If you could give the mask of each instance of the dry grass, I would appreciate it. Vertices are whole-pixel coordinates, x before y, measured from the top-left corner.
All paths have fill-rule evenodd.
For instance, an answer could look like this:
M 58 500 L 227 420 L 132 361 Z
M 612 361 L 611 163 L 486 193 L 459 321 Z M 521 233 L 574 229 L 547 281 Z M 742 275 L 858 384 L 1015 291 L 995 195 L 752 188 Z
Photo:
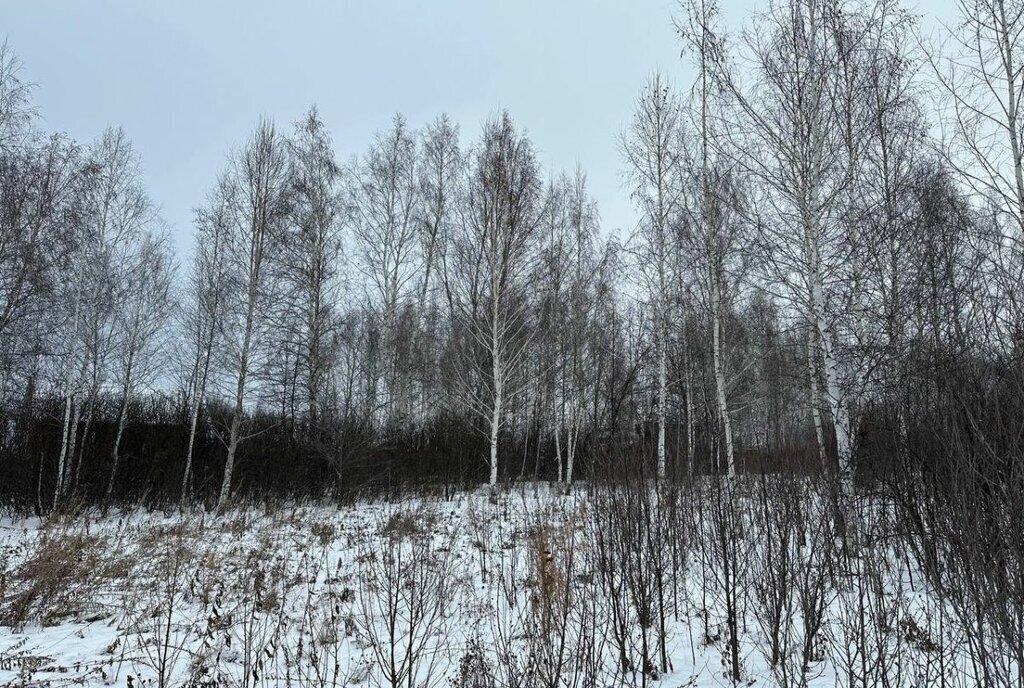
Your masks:
M 323 547 L 328 547 L 333 543 L 337 536 L 336 527 L 331 523 L 324 523 L 316 522 L 310 525 L 310 533 L 319 543 Z
M 44 625 L 52 625 L 64 619 L 74 617 L 101 618 L 106 614 L 98 597 L 104 589 L 110 589 L 130 575 L 136 562 L 130 556 L 122 555 L 103 538 L 83 532 L 44 531 L 33 551 L 23 563 L 11 572 L 0 606 L 0 625 L 19 627 L 32 619 Z

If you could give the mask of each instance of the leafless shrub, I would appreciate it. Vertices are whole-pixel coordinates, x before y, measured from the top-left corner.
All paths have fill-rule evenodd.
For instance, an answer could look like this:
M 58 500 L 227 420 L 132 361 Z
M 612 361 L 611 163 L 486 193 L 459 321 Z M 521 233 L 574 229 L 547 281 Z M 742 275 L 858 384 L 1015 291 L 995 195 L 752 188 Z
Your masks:
M 798 540 L 799 498 L 794 489 L 783 481 L 762 475 L 757 481 L 756 492 L 752 500 L 754 509 L 754 522 L 760 524 L 758 545 L 753 548 L 751 560 L 751 608 L 756 623 L 764 637 L 759 647 L 779 686 L 798 685 L 799 667 L 794 667 L 789 651 L 793 641 L 796 612 L 795 588 L 793 559 L 799 556 L 800 544 Z
M 800 683 L 804 684 L 814 676 L 814 666 L 824 659 L 824 639 L 821 632 L 832 600 L 831 579 L 833 549 L 830 545 L 837 540 L 833 520 L 829 518 L 831 501 L 819 483 L 786 478 L 797 497 L 797 510 L 795 516 L 798 534 L 796 556 L 792 558 L 793 573 L 792 577 L 799 618 L 796 635 Z
M 242 669 L 242 687 L 268 684 L 277 657 L 276 650 L 284 621 L 283 608 L 285 593 L 283 585 L 283 573 L 279 565 L 268 553 L 274 553 L 275 549 L 262 546 L 252 552 L 248 557 L 238 590 L 241 602 L 237 609 L 239 650 Z
M 741 633 L 745 627 L 745 591 L 749 573 L 751 538 L 741 502 L 740 488 L 736 481 L 713 476 L 708 485 L 700 487 L 694 497 L 698 502 L 699 545 L 697 551 L 703 583 L 700 605 L 704 624 L 704 641 L 706 645 L 721 644 L 723 651 L 722 663 L 725 677 L 734 683 L 742 681 L 745 677 L 741 644 Z
M 594 540 L 597 560 L 596 573 L 610 612 L 610 637 L 620 671 L 638 680 L 644 685 L 670 669 L 667 652 L 667 618 L 673 613 L 670 607 L 669 559 L 664 546 L 667 541 L 668 510 L 661 507 L 660 496 L 653 486 L 640 481 L 610 488 L 595 498 Z
M 143 596 L 141 607 L 127 610 L 130 616 L 127 631 L 135 637 L 139 649 L 138 663 L 154 671 L 157 688 L 179 685 L 184 678 L 180 673 L 182 662 L 189 655 L 193 621 L 182 609 L 189 595 L 186 587 L 194 562 L 194 554 L 184 536 L 185 530 L 181 526 L 167 529 L 152 529 L 143 538 L 147 544 L 147 559 L 139 573 L 144 576 L 144 583 L 132 589 Z
M 900 558 L 893 556 L 891 532 L 887 522 L 885 504 L 866 500 L 846 514 L 848 528 L 852 536 L 845 544 L 834 548 L 833 565 L 836 591 L 829 610 L 831 618 L 827 633 L 829 653 L 840 679 L 849 685 L 869 687 L 899 685 L 905 680 L 904 664 L 908 651 L 906 628 L 910 618 L 906 613 L 910 602 L 905 585 L 906 572 L 900 565 Z
M 421 511 L 413 514 L 392 513 L 382 518 L 376 535 L 361 545 L 358 560 L 358 579 L 360 586 L 357 622 L 376 663 L 377 672 L 374 676 L 377 684 L 391 687 L 432 685 L 450 661 L 446 640 L 456 585 L 451 538 L 431 533 L 428 526 L 436 520 L 431 512 Z
M 452 688 L 496 688 L 496 682 L 493 668 L 485 650 L 482 641 L 478 638 L 471 638 L 459 661 L 457 674 L 452 680 Z
M 337 536 L 336 530 L 333 524 L 329 523 L 324 523 L 316 522 L 310 525 L 310 533 L 317 541 L 321 547 L 327 547 L 333 543 Z
M 533 685 L 571 688 L 597 685 L 602 677 L 606 641 L 602 628 L 599 603 L 600 591 L 592 568 L 593 560 L 585 556 L 584 549 L 590 541 L 577 525 L 585 520 L 585 514 L 581 510 L 570 514 L 557 526 L 536 524 L 529 539 L 533 565 L 531 600 L 531 648 Z

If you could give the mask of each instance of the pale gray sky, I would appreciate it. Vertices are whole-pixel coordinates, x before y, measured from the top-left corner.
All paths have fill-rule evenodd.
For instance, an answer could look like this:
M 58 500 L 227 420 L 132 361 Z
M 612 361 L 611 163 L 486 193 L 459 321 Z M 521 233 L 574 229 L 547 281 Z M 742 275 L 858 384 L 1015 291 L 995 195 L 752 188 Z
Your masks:
M 505 107 L 530 134 L 546 171 L 572 170 L 578 160 L 587 172 L 606 229 L 631 230 L 636 219 L 620 177 L 622 164 L 617 141 L 644 78 L 659 68 L 676 85 L 685 86 L 690 80 L 671 21 L 675 0 L 428 0 L 328 1 L 107 0 L 92 2 L 64 0 L 6 0 L 0 10 L 0 28 L 25 64 L 25 77 L 39 84 L 34 98 L 47 128 L 67 132 L 82 143 L 90 141 L 109 125 L 123 125 L 142 157 L 147 189 L 169 224 L 183 253 L 191 244 L 191 209 L 202 202 L 231 147 L 243 141 L 262 114 L 286 127 L 315 102 L 334 137 L 339 160 L 364 150 L 375 130 L 387 127 L 394 112 L 403 112 L 416 128 L 445 111 L 461 126 L 464 145 L 476 139 L 483 119 Z M 723 0 L 724 19 L 734 32 L 747 19 L 755 0 Z

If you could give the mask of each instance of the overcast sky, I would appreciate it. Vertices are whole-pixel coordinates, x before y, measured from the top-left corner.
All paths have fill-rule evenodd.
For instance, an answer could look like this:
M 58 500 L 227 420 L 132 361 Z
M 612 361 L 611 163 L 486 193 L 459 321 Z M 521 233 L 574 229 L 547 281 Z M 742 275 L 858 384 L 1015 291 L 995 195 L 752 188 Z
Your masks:
M 505 107 L 530 134 L 546 172 L 570 170 L 579 162 L 586 171 L 606 229 L 631 231 L 636 217 L 621 183 L 622 162 L 617 141 L 645 77 L 658 69 L 680 87 L 690 80 L 671 21 L 675 0 L 432 0 L 300 1 L 130 0 L 91 2 L 64 0 L 3 0 L 0 27 L 25 65 L 25 77 L 39 85 L 34 98 L 47 128 L 66 132 L 81 142 L 91 141 L 108 125 L 122 125 L 141 155 L 148 191 L 170 225 L 182 253 L 190 247 L 192 208 L 201 203 L 231 148 L 244 140 L 261 114 L 287 127 L 314 102 L 332 133 L 339 160 L 363 151 L 377 129 L 386 128 L 394 112 L 404 112 L 412 126 L 420 127 L 444 111 L 460 124 L 464 146 L 477 138 L 483 120 Z M 739 28 L 755 4 L 752 0 L 723 0 L 725 21 Z

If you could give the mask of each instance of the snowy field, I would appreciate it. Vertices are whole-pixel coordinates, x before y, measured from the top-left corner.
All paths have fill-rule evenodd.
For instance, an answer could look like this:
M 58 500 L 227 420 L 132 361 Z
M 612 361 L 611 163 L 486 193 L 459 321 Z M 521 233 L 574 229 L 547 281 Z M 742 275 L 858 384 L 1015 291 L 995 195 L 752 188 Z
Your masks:
M 3 518 L 0 527 L 0 686 L 499 686 L 936 685 L 942 675 L 953 685 L 969 685 L 965 655 L 907 560 L 896 552 L 840 555 L 823 518 L 794 521 L 790 541 L 782 518 L 787 506 L 751 498 L 736 510 L 697 507 L 714 495 L 592 494 L 559 495 L 542 485 L 502 493 L 495 504 L 483 493 L 339 506 L 319 504 L 240 507 L 225 515 L 134 512 L 47 520 Z M 729 639 L 740 639 L 734 654 Z

